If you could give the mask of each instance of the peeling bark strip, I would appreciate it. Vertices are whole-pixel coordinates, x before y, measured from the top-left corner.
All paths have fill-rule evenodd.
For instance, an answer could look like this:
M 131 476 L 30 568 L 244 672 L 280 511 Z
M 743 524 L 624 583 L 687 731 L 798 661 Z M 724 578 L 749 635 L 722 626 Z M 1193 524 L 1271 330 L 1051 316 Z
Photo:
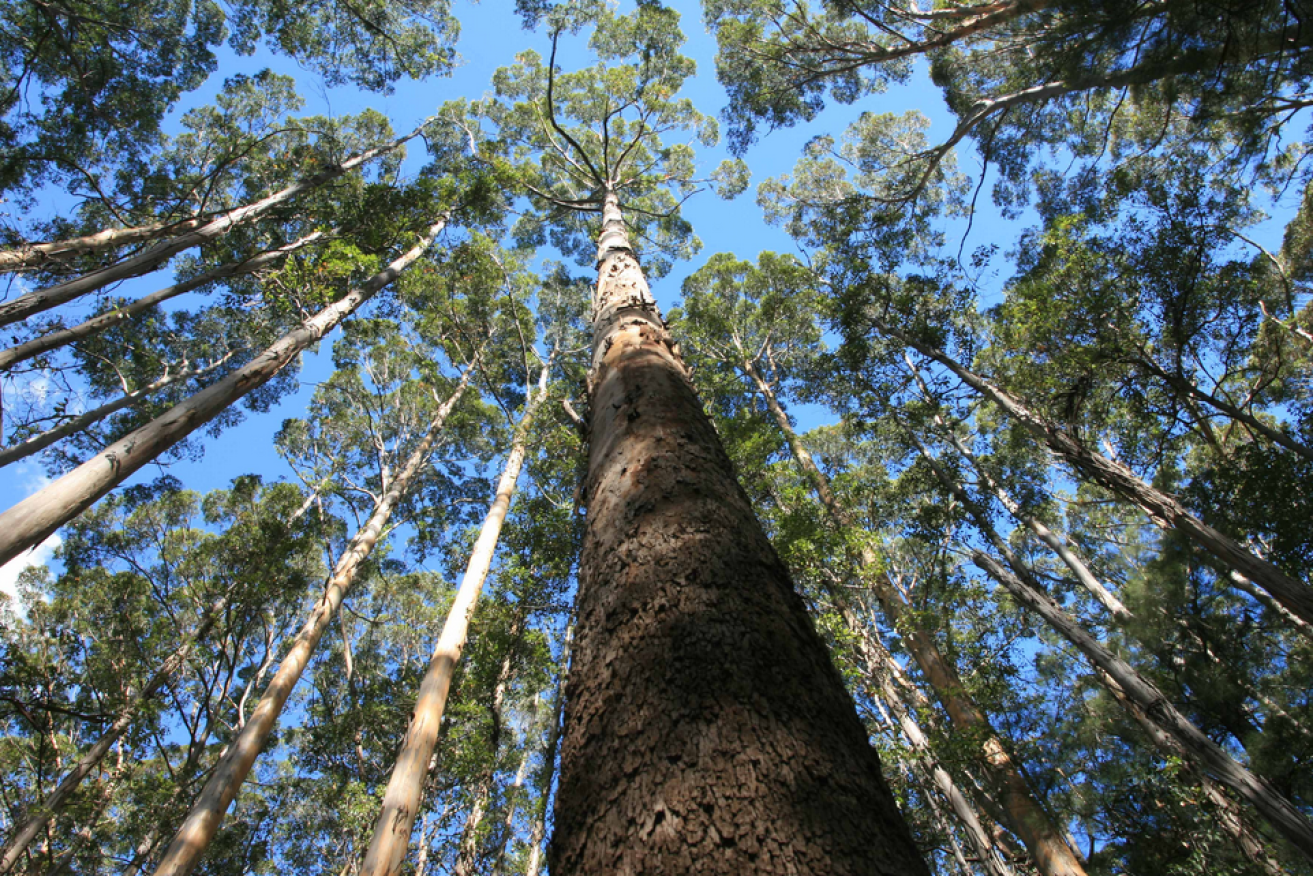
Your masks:
M 326 335 L 424 253 L 445 225 L 446 218 L 439 219 L 418 243 L 383 270 L 268 347 L 252 361 L 109 446 L 83 464 L 0 515 L 0 565 L 37 544 L 142 467 L 278 373 L 293 357 Z
M 155 871 L 155 876 L 185 876 L 195 868 L 219 828 L 223 817 L 266 742 L 286 702 L 328 626 L 355 581 L 356 574 L 373 549 L 397 504 L 406 496 L 415 477 L 428 462 L 430 452 L 447 419 L 468 386 L 475 365 L 470 364 L 450 397 L 440 406 L 422 439 L 407 459 L 391 485 L 380 498 L 364 526 L 356 533 L 337 563 L 322 597 L 293 641 L 248 720 L 228 746 Z
M 550 871 L 557 876 L 652 874 L 923 874 L 927 872 L 881 775 L 880 764 L 824 646 L 759 524 L 677 355 L 627 241 L 614 194 L 607 192 L 595 304 L 587 524 L 579 574 L 576 639 L 569 681 Z

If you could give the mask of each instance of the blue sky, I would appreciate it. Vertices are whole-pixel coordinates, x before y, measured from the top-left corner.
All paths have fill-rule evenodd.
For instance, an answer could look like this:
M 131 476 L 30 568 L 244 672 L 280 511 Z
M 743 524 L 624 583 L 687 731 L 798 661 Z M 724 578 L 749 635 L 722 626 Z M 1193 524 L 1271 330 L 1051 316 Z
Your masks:
M 263 51 L 245 58 L 223 50 L 217 71 L 202 87 L 179 102 L 166 129 L 177 131 L 177 120 L 186 110 L 212 102 L 227 77 L 268 68 L 294 77 L 307 105 L 304 112 L 343 115 L 371 107 L 389 116 L 396 131 L 408 131 L 448 99 L 478 97 L 489 89 L 494 69 L 512 63 L 514 54 L 529 47 L 545 55 L 551 47 L 545 34 L 524 32 L 506 3 L 474 4 L 460 0 L 454 7 L 463 29 L 458 47 L 463 61 L 451 76 L 422 82 L 400 82 L 392 95 L 377 95 L 350 88 L 328 88 L 315 76 L 288 60 Z M 270 480 L 292 476 L 273 450 L 273 437 L 285 418 L 301 415 L 317 381 L 327 375 L 327 357 L 310 353 L 303 362 L 301 391 L 286 397 L 274 412 L 247 416 L 243 424 L 207 441 L 205 457 L 200 463 L 176 463 L 167 469 L 192 489 L 203 491 L 226 486 L 237 474 L 258 473 Z M 911 83 L 851 106 L 831 105 L 815 123 L 804 127 L 773 132 L 761 138 L 745 157 L 753 170 L 753 184 L 790 171 L 805 142 L 820 132 L 838 135 L 861 111 L 896 112 L 917 109 L 932 120 L 931 138 L 947 136 L 953 123 L 923 66 L 916 70 Z M 796 251 L 796 245 L 783 231 L 765 224 L 751 190 L 732 202 L 721 201 L 708 191 L 690 200 L 684 210 L 704 244 L 700 254 L 654 285 L 657 299 L 665 310 L 676 304 L 681 280 L 716 252 L 731 252 L 751 260 L 762 250 Z M 727 102 L 714 71 L 715 40 L 703 28 L 697 4 L 675 3 L 683 11 L 687 53 L 697 61 L 698 73 L 685 90 L 704 114 L 719 114 Z M 985 194 L 978 203 L 984 214 L 978 217 L 964 247 L 967 252 L 981 244 L 999 242 L 1006 246 L 1022 225 L 998 222 Z M 45 479 L 35 461 L 10 466 L 0 480 L 0 500 L 6 507 L 41 486 Z M 557 62 L 567 69 L 588 63 L 581 38 L 563 43 Z M 167 275 L 158 274 L 121 286 L 117 295 L 144 294 L 168 283 Z M 723 146 L 699 150 L 699 163 L 708 172 L 729 155 Z M 804 429 L 819 425 L 829 417 L 821 409 L 794 409 Z M 68 199 L 52 192 L 37 212 L 52 215 L 67 207 Z M 157 465 L 139 471 L 133 481 L 151 480 L 163 472 Z M 16 562 L 0 572 L 0 588 L 5 588 L 17 573 Z M 961 169 L 970 174 L 979 166 L 970 154 L 960 157 Z M 413 173 L 422 162 L 422 150 L 415 149 L 405 168 Z M 50 558 L 52 543 L 25 559 L 37 562 Z M 332 339 L 320 346 L 326 354 Z

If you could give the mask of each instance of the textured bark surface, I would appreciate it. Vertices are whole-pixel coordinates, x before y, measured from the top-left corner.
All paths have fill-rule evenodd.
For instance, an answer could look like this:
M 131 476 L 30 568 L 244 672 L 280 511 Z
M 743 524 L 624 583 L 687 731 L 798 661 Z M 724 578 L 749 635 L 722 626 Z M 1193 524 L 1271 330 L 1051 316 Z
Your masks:
M 550 860 L 554 876 L 649 874 L 923 874 L 926 870 L 881 775 L 878 757 L 781 561 L 766 538 L 661 323 L 639 267 L 629 250 L 607 245 L 604 234 L 595 320 L 587 523 L 579 576 L 576 637 L 567 692 L 559 790 Z
M 1084 876 L 1084 867 L 1078 855 L 1038 799 L 988 719 L 969 694 L 953 663 L 941 653 L 930 634 L 916 625 L 901 593 L 880 569 L 879 557 L 868 544 L 860 549 L 861 565 L 872 573 L 867 578 L 888 622 L 902 634 L 905 646 L 950 717 L 955 729 L 979 741 L 987 793 L 981 799 L 996 820 L 1008 826 L 1025 845 L 1035 865 L 1044 876 Z M 788 443 L 796 463 L 807 477 L 830 518 L 840 528 L 851 529 L 854 525 L 851 515 L 833 493 L 827 477 L 818 467 L 793 428 L 771 387 L 749 360 L 742 367 L 756 387 Z M 847 605 L 845 596 L 836 590 L 832 595 L 841 608 Z

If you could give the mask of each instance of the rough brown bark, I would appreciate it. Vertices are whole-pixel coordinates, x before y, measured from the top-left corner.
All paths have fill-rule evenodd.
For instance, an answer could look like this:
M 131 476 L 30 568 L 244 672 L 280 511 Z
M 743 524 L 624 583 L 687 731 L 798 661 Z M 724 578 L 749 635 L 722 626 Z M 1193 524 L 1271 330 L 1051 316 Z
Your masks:
M 614 193 L 606 193 L 595 305 L 586 529 L 578 579 L 576 643 L 567 692 L 560 778 L 550 859 L 554 876 L 657 874 L 924 874 L 925 867 L 881 775 L 879 763 L 853 705 L 781 562 L 766 539 L 667 334 L 628 241 Z
M 470 365 L 452 394 L 436 413 L 425 434 L 374 507 L 370 517 L 353 538 L 338 561 L 323 594 L 288 650 L 250 717 L 227 748 L 156 869 L 156 876 L 185 876 L 195 868 L 272 731 L 278 717 L 323 634 L 353 584 L 359 568 L 372 551 L 397 504 L 405 497 L 415 477 L 428 462 L 430 451 L 448 416 L 464 393 L 474 369 Z
M 326 335 L 372 296 L 394 280 L 407 266 L 422 255 L 445 225 L 445 218 L 434 224 L 419 243 L 374 276 L 271 345 L 247 365 L 202 390 L 155 419 L 112 444 L 83 464 L 0 515 L 0 565 L 34 546 L 138 470 L 250 392 L 267 382 L 299 353 Z
M 0 369 L 7 368 L 38 355 L 96 334 L 132 316 L 158 304 L 220 279 L 254 272 L 323 237 L 325 233 L 316 231 L 284 246 L 263 252 L 246 259 L 222 265 L 186 281 L 166 287 L 134 301 L 95 316 L 73 327 L 51 332 L 0 352 Z
M 142 275 L 158 268 L 178 253 L 218 238 L 237 225 L 254 220 L 287 201 L 341 176 L 379 156 L 395 150 L 421 132 L 423 124 L 410 133 L 381 146 L 356 154 L 337 164 L 322 170 L 260 200 L 220 214 L 194 229 L 170 239 L 159 242 L 139 254 L 115 264 L 49 287 L 35 290 L 8 302 L 0 304 L 0 326 L 5 326 L 122 280 Z
M 1174 529 L 1214 557 L 1227 568 L 1234 570 L 1270 595 L 1276 602 L 1307 624 L 1313 624 L 1313 589 L 1306 583 L 1287 575 L 1271 563 L 1255 555 L 1233 539 L 1200 520 L 1173 497 L 1154 488 L 1125 466 L 1090 449 L 1076 437 L 1032 411 L 1017 398 L 971 371 L 941 351 L 875 318 L 872 323 L 880 330 L 947 368 L 975 391 L 999 406 L 1079 473 L 1142 509 L 1155 524 L 1164 529 Z M 1307 626 L 1298 628 L 1307 635 Z
M 870 547 L 863 545 L 859 555 L 863 566 L 875 573 L 867 577 L 889 623 L 903 634 L 905 645 L 947 712 L 955 728 L 980 740 L 985 779 L 991 793 L 985 800 L 996 818 L 1013 831 L 1026 847 L 1038 869 L 1047 876 L 1083 876 L 1085 866 L 1038 800 L 985 714 L 970 697 L 953 663 L 944 657 L 928 632 L 911 624 L 903 597 L 880 569 L 879 559 Z M 795 460 L 808 478 L 831 520 L 840 528 L 851 528 L 854 523 L 789 422 L 772 389 L 750 361 L 743 362 L 743 370 L 753 382 L 788 443 Z

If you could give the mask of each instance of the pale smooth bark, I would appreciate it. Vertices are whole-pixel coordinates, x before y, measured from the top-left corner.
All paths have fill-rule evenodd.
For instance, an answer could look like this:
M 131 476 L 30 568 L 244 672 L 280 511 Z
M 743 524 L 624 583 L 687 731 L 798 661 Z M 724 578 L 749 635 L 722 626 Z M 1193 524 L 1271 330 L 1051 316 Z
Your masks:
M 155 871 L 156 876 L 184 876 L 193 870 L 216 833 L 227 810 L 267 740 L 285 704 L 337 610 L 354 583 L 357 572 L 378 541 L 397 504 L 406 496 L 413 482 L 428 461 L 432 447 L 450 413 L 465 392 L 473 372 L 474 365 L 468 367 L 451 395 L 439 408 L 424 435 L 377 502 L 366 524 L 357 532 L 337 562 L 323 594 L 283 658 L 247 722 L 230 743 Z
M 1245 856 L 1258 870 L 1271 876 L 1283 876 L 1286 872 L 1272 856 L 1255 828 L 1237 803 L 1221 789 L 1216 781 L 1200 768 L 1184 747 L 1137 704 L 1127 696 L 1124 690 L 1106 673 L 1095 667 L 1103 685 L 1137 722 L 1157 747 L 1170 757 L 1175 757 L 1182 762 L 1198 782 L 1214 808 L 1213 817 Z
M 529 837 L 529 853 L 524 876 L 540 876 L 543 853 L 543 844 L 546 834 L 546 816 L 550 792 L 555 772 L 561 720 L 563 710 L 565 684 L 569 673 L 570 655 L 573 642 L 573 620 L 567 626 L 563 641 L 562 654 L 553 704 L 553 712 L 543 750 L 543 767 L 537 782 L 538 796 Z
M 424 253 L 445 225 L 445 217 L 436 222 L 418 243 L 383 270 L 275 342 L 251 362 L 189 398 L 147 424 L 108 446 L 94 457 L 0 515 L 0 565 L 37 544 L 143 466 L 218 415 L 236 401 L 268 381 L 298 354 L 326 335 Z
M 145 242 L 169 235 L 175 235 L 189 231 L 208 221 L 212 217 L 196 217 L 189 219 L 165 223 L 152 223 L 134 227 L 107 229 L 90 234 L 63 240 L 24 244 L 14 249 L 0 251 L 0 272 L 12 272 L 43 267 L 50 261 L 59 257 L 91 254 L 114 248 Z
M 867 577 L 888 621 L 903 634 L 905 645 L 958 730 L 979 739 L 986 780 L 993 799 L 986 798 L 986 804 L 998 803 L 993 815 L 1013 831 L 1026 847 L 1037 868 L 1046 876 L 1085 876 L 1083 861 L 1039 801 L 987 717 L 970 696 L 951 661 L 944 657 L 928 633 L 909 623 L 906 601 L 880 569 L 879 558 L 868 544 L 860 546 L 860 563 L 875 573 Z M 750 360 L 745 359 L 741 367 L 753 382 L 783 434 L 799 467 L 803 470 L 831 520 L 841 529 L 853 528 L 853 520 L 833 492 L 827 477 L 818 467 L 787 418 L 773 390 Z
M 194 644 L 206 636 L 226 603 L 226 599 L 220 599 L 206 610 L 195 630 L 165 659 L 146 683 L 120 710 L 113 723 L 77 761 L 50 792 L 13 831 L 0 856 L 0 874 L 9 872 L 24 851 L 43 829 L 61 810 L 67 800 L 133 723 L 142 705 L 151 699 L 174 675 L 182 665 Z
M 1241 574 L 1306 624 L 1313 624 L 1313 587 L 1288 575 L 1271 563 L 1248 550 L 1235 540 L 1205 523 L 1174 498 L 1150 485 L 1125 466 L 1092 450 L 1076 437 L 1032 411 L 1016 397 L 968 369 L 941 351 L 876 319 L 872 319 L 877 328 L 944 366 L 975 391 L 998 405 L 1035 437 L 1080 473 L 1143 510 L 1156 525 L 1166 530 L 1174 529 L 1214 557 L 1225 566 Z
M 1193 764 L 1229 787 L 1258 810 L 1278 832 L 1309 859 L 1313 861 L 1313 823 L 1274 787 L 1248 770 L 1202 732 L 1168 700 L 1155 686 L 1090 635 L 1026 574 L 1023 567 L 1008 568 L 992 556 L 976 550 L 972 555 L 973 562 L 1005 586 L 1017 601 L 1041 616 L 1100 670 L 1115 681 L 1125 696 L 1177 742 L 1179 747 L 1167 753 L 1175 755 L 1182 751 Z
M 0 451 L 0 467 L 28 457 L 65 438 L 77 433 L 117 412 L 133 405 L 173 384 L 194 378 L 201 377 L 222 366 L 233 354 L 231 352 L 201 368 L 184 370 L 164 375 L 147 385 L 88 411 L 66 422 Z
M 216 239 L 238 225 L 256 219 L 289 200 L 341 176 L 379 156 L 389 153 L 420 134 L 424 123 L 413 131 L 389 143 L 361 152 L 335 165 L 324 169 L 257 201 L 220 214 L 195 229 L 156 244 L 137 255 L 117 263 L 56 285 L 32 291 L 9 302 L 0 303 L 0 326 L 8 325 L 119 281 L 147 273 L 161 266 L 176 254 Z
M 324 237 L 324 232 L 316 231 L 284 246 L 269 250 L 246 259 L 222 265 L 184 282 L 171 285 L 134 301 L 93 317 L 73 327 L 54 331 L 0 352 L 0 369 L 5 369 L 33 357 L 96 334 L 153 306 L 220 279 L 252 273 L 273 263 L 290 253 Z
M 495 496 L 480 532 L 421 685 L 414 710 L 386 789 L 372 840 L 361 868 L 361 876 L 394 876 L 403 870 L 413 826 L 421 804 L 426 781 L 454 672 L 467 638 L 469 626 L 493 558 L 526 453 L 529 425 L 547 393 L 551 357 L 543 365 L 535 392 L 517 426 L 513 442 L 496 489 Z
M 526 743 L 514 779 L 506 794 L 505 813 L 502 820 L 501 841 L 491 869 L 493 876 L 501 876 L 506 851 L 514 832 L 514 821 L 518 808 L 520 796 L 528 774 L 531 752 L 530 748 Z

